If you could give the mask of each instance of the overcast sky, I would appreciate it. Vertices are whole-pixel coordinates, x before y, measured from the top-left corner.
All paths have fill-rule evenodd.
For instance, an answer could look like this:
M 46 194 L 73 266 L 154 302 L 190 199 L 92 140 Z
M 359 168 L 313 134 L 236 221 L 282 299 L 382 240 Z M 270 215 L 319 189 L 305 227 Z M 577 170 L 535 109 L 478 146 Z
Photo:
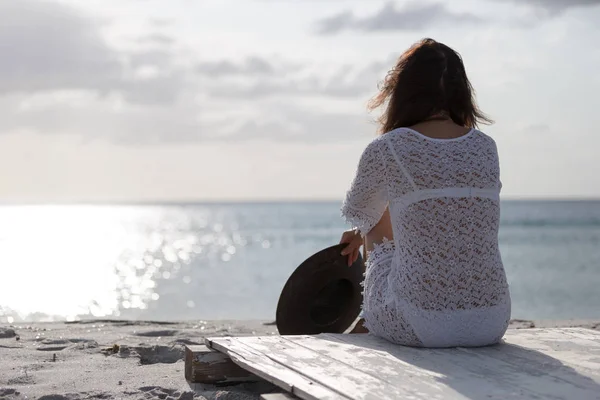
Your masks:
M 497 123 L 481 129 L 495 138 L 499 147 L 505 198 L 542 197 L 600 197 L 599 159 L 600 147 L 600 0 L 457 0 L 451 1 L 263 0 L 0 0 L 0 201 L 100 201 L 296 199 L 341 199 L 351 180 L 362 149 L 374 137 L 376 126 L 364 107 L 399 54 L 418 39 L 431 36 L 461 52 L 481 106 Z

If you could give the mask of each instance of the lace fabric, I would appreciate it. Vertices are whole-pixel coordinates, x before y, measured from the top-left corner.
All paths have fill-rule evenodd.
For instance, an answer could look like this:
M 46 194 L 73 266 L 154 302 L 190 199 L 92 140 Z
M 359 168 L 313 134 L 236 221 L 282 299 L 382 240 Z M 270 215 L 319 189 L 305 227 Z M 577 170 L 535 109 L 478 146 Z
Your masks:
M 429 139 L 409 129 L 401 128 L 381 136 L 370 143 L 362 154 L 355 177 L 342 207 L 342 215 L 364 235 L 374 227 L 389 205 L 394 235 L 393 241 L 385 241 L 369 254 L 364 285 L 365 300 L 363 314 L 367 325 L 372 332 L 397 343 L 418 346 L 433 342 L 448 343 L 442 338 L 432 338 L 431 333 L 456 322 L 463 332 L 459 339 L 457 331 L 447 335 L 455 342 L 467 346 L 475 330 L 483 331 L 479 323 L 495 326 L 486 338 L 478 337 L 474 343 L 498 340 L 508 325 L 510 299 L 508 286 L 498 247 L 500 173 L 496 145 L 490 137 L 475 129 L 459 139 L 443 140 Z
M 421 342 L 402 313 L 398 313 L 393 294 L 387 280 L 390 275 L 395 247 L 394 242 L 385 238 L 381 244 L 374 244 L 374 248 L 367 257 L 363 297 L 364 295 L 363 316 L 366 328 L 372 333 L 376 333 L 390 341 L 413 346 L 422 346 Z

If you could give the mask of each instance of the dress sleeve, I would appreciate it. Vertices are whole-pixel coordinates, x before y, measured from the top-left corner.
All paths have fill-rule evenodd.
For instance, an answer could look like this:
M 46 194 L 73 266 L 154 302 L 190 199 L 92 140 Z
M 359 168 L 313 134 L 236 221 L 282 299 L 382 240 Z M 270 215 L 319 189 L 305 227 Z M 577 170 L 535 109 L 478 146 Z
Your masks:
M 503 184 L 502 186 L 501 173 L 499 160 L 499 156 L 496 142 L 492 140 L 493 144 L 493 150 L 495 159 L 494 164 L 497 176 L 497 186 L 500 191 L 502 190 Z
M 370 232 L 374 226 L 378 223 L 388 205 L 388 198 L 386 169 L 384 159 L 381 150 L 382 140 L 375 140 L 369 144 L 363 152 L 358 165 L 355 176 L 347 193 L 341 209 L 342 215 L 353 227 L 358 229 L 363 236 Z

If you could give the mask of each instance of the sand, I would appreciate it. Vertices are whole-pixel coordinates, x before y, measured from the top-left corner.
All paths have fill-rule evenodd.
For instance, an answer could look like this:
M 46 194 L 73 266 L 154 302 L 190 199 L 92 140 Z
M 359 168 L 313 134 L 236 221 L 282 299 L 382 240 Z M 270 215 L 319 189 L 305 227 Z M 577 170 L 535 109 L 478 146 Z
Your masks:
M 235 400 L 258 399 L 261 393 L 279 391 L 269 383 L 251 383 L 238 386 L 220 387 L 191 384 L 184 379 L 184 344 L 202 344 L 205 336 L 277 335 L 275 326 L 267 321 L 228 321 L 160 322 L 92 320 L 72 323 L 59 322 L 47 323 L 21 323 L 13 325 L 0 325 L 0 399 L 32 399 L 55 400 L 100 399 L 204 399 Z M 515 320 L 511 324 L 512 329 L 524 329 L 536 327 L 553 327 L 576 326 L 600 330 L 600 321 L 537 321 Z

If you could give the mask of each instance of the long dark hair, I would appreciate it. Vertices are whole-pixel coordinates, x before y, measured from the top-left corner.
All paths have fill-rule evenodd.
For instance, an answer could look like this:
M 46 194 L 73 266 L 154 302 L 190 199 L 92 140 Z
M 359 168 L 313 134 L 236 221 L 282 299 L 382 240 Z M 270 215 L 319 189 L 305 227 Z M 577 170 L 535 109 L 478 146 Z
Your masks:
M 443 115 L 453 120 L 456 124 L 473 129 L 482 123 L 489 124 L 493 122 L 477 107 L 473 88 L 467 77 L 461 56 L 451 48 L 430 38 L 426 38 L 416 43 L 400 56 L 395 66 L 387 75 L 380 87 L 380 91 L 369 103 L 369 111 L 386 104 L 386 109 L 379 118 L 380 130 L 382 134 L 400 127 L 408 127 L 438 115 Z

